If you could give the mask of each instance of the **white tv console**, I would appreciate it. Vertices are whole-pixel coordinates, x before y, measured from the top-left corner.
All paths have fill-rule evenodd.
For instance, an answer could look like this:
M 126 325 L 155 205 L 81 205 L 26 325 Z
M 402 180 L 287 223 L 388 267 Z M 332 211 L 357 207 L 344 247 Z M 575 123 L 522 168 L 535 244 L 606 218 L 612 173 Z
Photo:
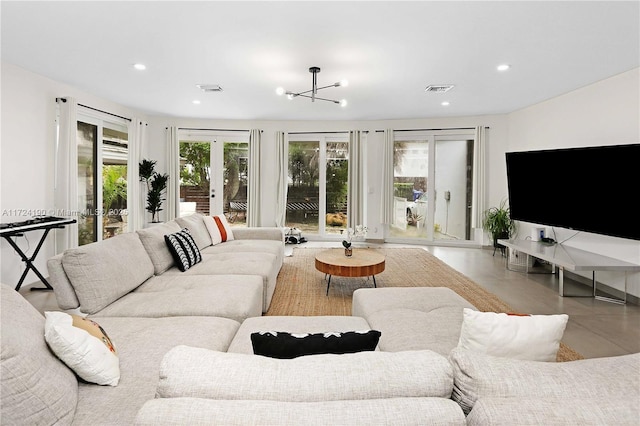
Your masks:
M 592 271 L 593 298 L 610 302 L 625 304 L 627 296 L 627 272 L 640 272 L 640 265 L 623 261 L 561 244 L 552 244 L 527 240 L 511 240 L 499 239 L 498 243 L 504 246 L 518 251 L 527 255 L 526 270 L 528 274 L 529 256 L 544 260 L 559 268 L 559 295 L 563 297 L 568 296 L 564 294 L 564 284 L 563 273 L 564 269 L 572 271 Z M 595 271 L 625 271 L 624 290 L 624 299 L 615 299 L 596 295 L 596 285 Z M 507 256 L 507 267 L 509 261 Z

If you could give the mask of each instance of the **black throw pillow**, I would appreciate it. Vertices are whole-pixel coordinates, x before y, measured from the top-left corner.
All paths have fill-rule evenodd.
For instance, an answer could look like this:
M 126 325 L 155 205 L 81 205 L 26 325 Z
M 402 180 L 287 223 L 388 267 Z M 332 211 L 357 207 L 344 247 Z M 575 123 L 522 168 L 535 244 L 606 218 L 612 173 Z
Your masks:
M 257 332 L 251 334 L 251 338 L 254 354 L 281 359 L 290 359 L 305 355 L 324 354 L 341 354 L 375 350 L 381 335 L 381 331 L 373 330 L 363 331 L 335 332 L 307 334 L 294 334 L 286 332 Z
M 183 228 L 182 230 L 173 234 L 169 234 L 164 236 L 167 245 L 179 269 L 183 272 L 198 263 L 202 260 L 201 254 L 195 242 L 188 229 L 189 228 Z

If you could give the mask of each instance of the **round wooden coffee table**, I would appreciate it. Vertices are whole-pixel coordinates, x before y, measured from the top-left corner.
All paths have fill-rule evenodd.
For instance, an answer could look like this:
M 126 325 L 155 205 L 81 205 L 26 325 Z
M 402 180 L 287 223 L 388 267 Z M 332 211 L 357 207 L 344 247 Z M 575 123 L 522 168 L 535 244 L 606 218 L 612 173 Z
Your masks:
M 327 292 L 327 296 L 329 289 L 332 275 L 347 277 L 359 277 L 372 276 L 374 285 L 376 287 L 375 275 L 384 271 L 385 267 L 385 257 L 376 250 L 364 249 L 354 249 L 351 257 L 345 256 L 344 249 L 330 249 L 318 253 L 315 257 L 315 269 L 328 275 Z

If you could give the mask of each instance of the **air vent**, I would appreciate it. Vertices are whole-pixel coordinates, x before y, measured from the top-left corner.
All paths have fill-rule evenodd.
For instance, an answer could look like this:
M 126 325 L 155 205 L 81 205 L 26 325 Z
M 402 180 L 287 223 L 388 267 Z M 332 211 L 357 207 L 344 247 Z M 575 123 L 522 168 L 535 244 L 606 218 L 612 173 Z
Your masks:
M 453 85 L 430 85 L 426 87 L 425 91 L 428 92 L 433 92 L 442 93 L 446 92 L 450 90 L 455 86 Z
M 206 93 L 215 92 L 219 92 L 223 91 L 222 87 L 220 85 L 210 84 L 199 84 L 196 86 L 202 90 L 202 91 Z

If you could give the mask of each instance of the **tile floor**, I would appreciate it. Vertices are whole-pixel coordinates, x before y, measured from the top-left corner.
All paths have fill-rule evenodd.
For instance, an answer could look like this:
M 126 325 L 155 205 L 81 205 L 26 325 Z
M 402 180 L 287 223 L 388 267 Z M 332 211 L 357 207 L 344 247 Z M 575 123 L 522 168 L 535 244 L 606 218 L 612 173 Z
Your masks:
M 493 250 L 472 248 L 428 246 L 427 250 L 502 299 L 516 311 L 543 314 L 565 313 L 569 315 L 569 321 L 563 338 L 564 342 L 587 358 L 610 356 L 640 352 L 640 306 L 632 304 L 621 305 L 598 300 L 588 297 L 559 297 L 558 292 L 558 280 L 556 276 L 548 274 L 527 274 L 505 269 L 505 258 L 498 253 L 493 257 Z M 20 292 L 40 311 L 58 309 L 53 292 L 41 292 L 29 291 L 29 286 L 24 286 Z M 571 294 L 578 291 L 588 294 L 589 287 L 572 282 L 565 277 L 565 290 Z M 336 242 L 330 243 L 308 242 L 309 246 L 335 246 Z M 287 253 L 292 250 L 291 246 L 286 246 Z

